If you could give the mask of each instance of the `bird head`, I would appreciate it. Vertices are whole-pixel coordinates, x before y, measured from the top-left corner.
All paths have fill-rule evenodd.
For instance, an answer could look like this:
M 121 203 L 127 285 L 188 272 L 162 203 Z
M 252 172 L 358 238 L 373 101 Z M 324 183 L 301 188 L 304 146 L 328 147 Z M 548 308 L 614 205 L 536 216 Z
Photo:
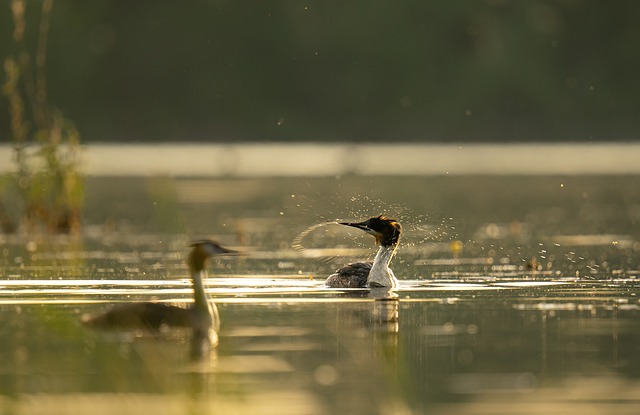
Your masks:
M 380 214 L 379 216 L 368 219 L 362 222 L 343 222 L 339 224 L 354 227 L 363 231 L 375 237 L 376 243 L 385 246 L 395 245 L 398 243 L 402 230 L 401 224 L 394 219 L 390 219 Z
M 194 270 L 201 270 L 206 268 L 207 262 L 210 257 L 215 255 L 220 256 L 240 255 L 239 251 L 228 249 L 223 247 L 217 242 L 210 240 L 202 240 L 194 242 L 190 246 L 192 249 L 189 255 L 189 266 Z

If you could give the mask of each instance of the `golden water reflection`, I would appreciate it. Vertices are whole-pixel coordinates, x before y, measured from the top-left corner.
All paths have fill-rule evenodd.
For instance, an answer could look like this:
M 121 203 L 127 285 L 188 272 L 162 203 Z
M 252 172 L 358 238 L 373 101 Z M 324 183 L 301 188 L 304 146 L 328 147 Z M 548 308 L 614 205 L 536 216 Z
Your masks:
M 640 361 L 637 357 L 639 304 L 634 295 L 638 288 L 636 280 L 594 283 L 498 282 L 500 289 L 484 289 L 483 284 L 463 283 L 408 281 L 396 293 L 383 290 L 327 290 L 301 279 L 292 281 L 295 289 L 246 276 L 232 279 L 233 285 L 211 288 L 208 295 L 219 305 L 222 322 L 219 347 L 208 357 L 194 362 L 188 356 L 190 333 L 176 331 L 162 332 L 155 335 L 111 336 L 87 330 L 77 322 L 83 312 L 99 310 L 106 302 L 151 299 L 180 303 L 190 301 L 188 289 L 181 280 L 145 282 L 155 288 L 150 295 L 141 280 L 98 282 L 94 288 L 89 280 L 49 282 L 51 287 L 39 293 L 31 288 L 48 281 L 0 281 L 0 291 L 3 327 L 0 331 L 3 370 L 0 381 L 15 398 L 4 397 L 2 409 L 13 408 L 16 413 L 78 413 L 94 404 L 102 404 L 108 413 L 156 409 L 161 413 L 211 413 L 219 410 L 258 413 L 423 413 L 480 413 L 495 409 L 537 414 L 544 410 L 577 413 L 591 401 L 593 414 L 615 409 L 624 413 L 636 404 Z M 594 393 L 598 385 L 609 391 L 611 382 L 619 386 L 614 394 Z M 610 291 L 598 297 L 587 295 L 599 286 Z M 116 394 L 122 398 L 107 404 Z
M 314 414 L 495 413 L 637 413 L 639 385 L 640 237 L 635 225 L 640 216 L 636 177 L 460 177 L 342 178 L 264 181 L 253 178 L 169 178 L 89 179 L 87 226 L 77 240 L 0 234 L 0 412 L 11 413 L 190 413 Z M 192 299 L 184 258 L 190 240 L 210 236 L 249 254 L 231 261 L 220 259 L 211 263 L 206 292 L 218 306 L 222 320 L 218 347 L 195 362 L 189 355 L 191 333 L 183 330 L 160 330 L 156 333 L 105 333 L 88 330 L 79 323 L 80 316 L 118 303 L 153 301 L 184 305 Z M 370 257 L 375 250 L 372 239 L 323 226 L 296 243 L 296 237 L 315 224 L 342 218 L 362 218 L 390 210 L 402 221 L 405 235 L 392 266 L 401 283 L 397 292 L 326 289 L 323 278 L 348 261 Z

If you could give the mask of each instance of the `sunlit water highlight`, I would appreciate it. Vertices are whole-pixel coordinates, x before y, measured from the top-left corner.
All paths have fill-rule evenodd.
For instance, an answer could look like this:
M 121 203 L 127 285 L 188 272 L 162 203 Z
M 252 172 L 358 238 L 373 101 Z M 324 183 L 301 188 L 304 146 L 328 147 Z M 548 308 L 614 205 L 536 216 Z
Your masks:
M 66 297 L 70 303 L 82 302 L 87 304 L 109 302 L 154 301 L 184 303 L 191 302 L 192 290 L 188 279 L 157 280 L 79 280 L 0 280 L 0 304 L 42 304 L 52 302 L 63 305 Z M 486 275 L 473 278 L 459 279 L 401 280 L 398 289 L 393 291 L 404 301 L 414 300 L 439 294 L 447 297 L 453 291 L 472 299 L 476 291 L 510 290 L 506 296 L 516 297 L 523 296 L 546 299 L 551 295 L 556 298 L 565 297 L 569 300 L 585 293 L 595 298 L 614 295 L 621 296 L 631 294 L 632 300 L 640 286 L 640 279 L 628 279 L 586 282 L 574 279 L 552 279 L 539 276 L 524 280 L 519 276 Z M 222 278 L 205 279 L 206 291 L 213 302 L 233 302 L 238 298 L 253 298 L 260 302 L 267 296 L 274 296 L 276 301 L 292 302 L 309 301 L 345 301 L 344 293 L 361 293 L 365 299 L 369 289 L 332 289 L 325 287 L 324 282 L 310 279 L 300 279 L 297 275 L 285 276 L 237 276 L 229 275 Z
M 255 143 L 247 145 L 225 144 L 134 144 L 124 145 L 94 144 L 85 146 L 86 169 L 88 174 L 99 176 L 132 176 L 165 175 L 191 177 L 325 177 L 346 174 L 371 175 L 471 175 L 476 174 L 515 175 L 521 174 L 538 175 L 569 174 L 573 175 L 640 174 L 637 160 L 640 154 L 640 145 L 632 142 L 617 143 L 538 144 L 534 143 L 509 144 L 329 144 Z M 12 148 L 7 145 L 0 145 L 0 166 L 12 166 Z

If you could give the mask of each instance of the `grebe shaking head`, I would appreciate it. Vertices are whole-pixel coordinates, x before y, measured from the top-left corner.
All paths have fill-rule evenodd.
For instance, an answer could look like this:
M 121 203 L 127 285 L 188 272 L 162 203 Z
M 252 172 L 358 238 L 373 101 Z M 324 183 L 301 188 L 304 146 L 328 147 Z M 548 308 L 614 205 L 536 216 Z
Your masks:
M 373 262 L 357 262 L 346 265 L 327 278 L 326 283 L 327 287 L 340 288 L 389 287 L 396 288 L 398 283 L 389 265 L 398 245 L 402 229 L 399 222 L 380 215 L 359 223 L 339 223 L 360 229 L 374 236 L 380 247 Z

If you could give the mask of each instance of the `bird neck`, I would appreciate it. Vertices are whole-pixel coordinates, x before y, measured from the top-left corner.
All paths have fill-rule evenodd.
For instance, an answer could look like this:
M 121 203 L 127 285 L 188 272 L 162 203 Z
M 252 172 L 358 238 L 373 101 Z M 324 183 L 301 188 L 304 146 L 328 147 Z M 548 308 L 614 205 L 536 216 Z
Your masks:
M 391 245 L 381 245 L 374 259 L 373 264 L 367 279 L 367 285 L 371 287 L 397 287 L 397 281 L 393 273 L 389 268 L 389 264 L 397 248 L 397 244 Z
M 205 292 L 203 280 L 205 279 L 207 275 L 206 271 L 204 269 L 200 270 L 192 270 L 192 281 L 194 293 L 194 307 L 196 311 L 204 313 L 211 315 L 212 312 Z
M 188 261 L 190 273 L 192 278 L 192 283 L 194 294 L 194 303 L 192 309 L 194 316 L 194 330 L 204 330 L 208 332 L 211 328 L 215 331 L 219 330 L 220 322 L 217 307 L 208 300 L 204 287 L 204 282 L 207 276 L 206 272 L 208 260 L 207 256 L 202 256 L 198 250 L 192 250 Z

